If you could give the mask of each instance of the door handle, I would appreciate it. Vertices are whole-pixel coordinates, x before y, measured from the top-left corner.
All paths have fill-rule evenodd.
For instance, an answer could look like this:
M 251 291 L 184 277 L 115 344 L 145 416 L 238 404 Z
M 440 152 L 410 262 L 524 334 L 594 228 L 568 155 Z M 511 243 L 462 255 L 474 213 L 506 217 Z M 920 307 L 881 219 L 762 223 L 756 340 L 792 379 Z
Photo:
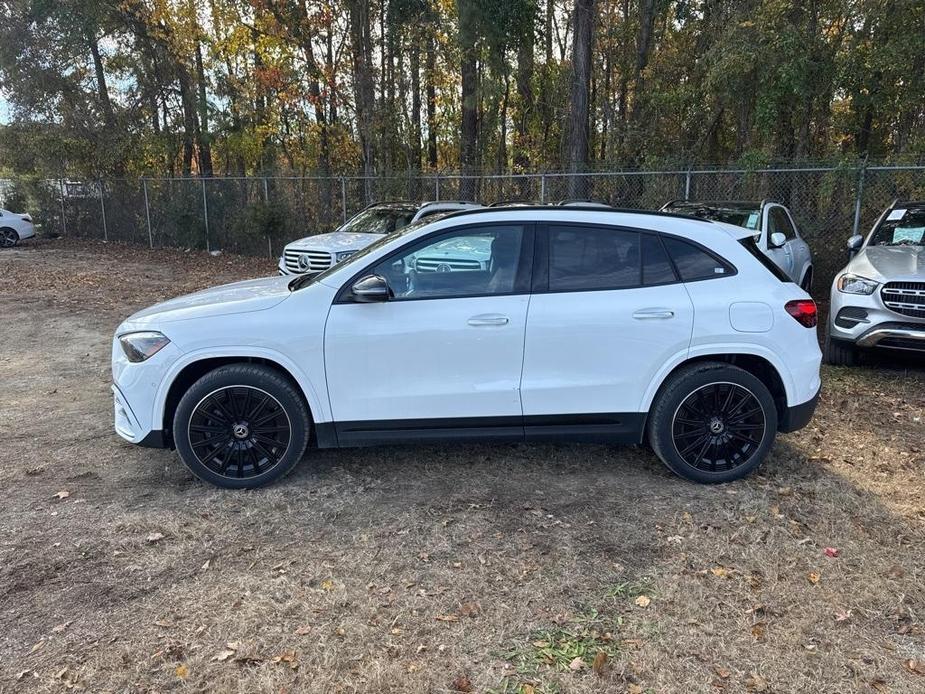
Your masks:
M 507 316 L 496 314 L 480 314 L 472 317 L 467 321 L 468 325 L 476 327 L 481 326 L 499 326 L 508 324 L 510 320 Z
M 640 320 L 651 319 L 669 319 L 674 317 L 674 311 L 668 309 L 654 308 L 652 309 L 643 309 L 635 311 L 632 315 L 634 319 Z

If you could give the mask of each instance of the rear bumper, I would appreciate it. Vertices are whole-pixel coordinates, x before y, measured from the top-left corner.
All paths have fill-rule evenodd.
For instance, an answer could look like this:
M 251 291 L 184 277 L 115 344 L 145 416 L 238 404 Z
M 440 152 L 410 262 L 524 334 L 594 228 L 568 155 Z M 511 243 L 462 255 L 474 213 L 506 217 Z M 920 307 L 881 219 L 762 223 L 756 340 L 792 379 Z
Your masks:
M 809 400 L 803 403 L 785 408 L 781 418 L 778 424 L 778 430 L 783 433 L 788 433 L 796 431 L 805 427 L 811 420 L 817 407 L 821 391 L 817 390 L 816 394 Z

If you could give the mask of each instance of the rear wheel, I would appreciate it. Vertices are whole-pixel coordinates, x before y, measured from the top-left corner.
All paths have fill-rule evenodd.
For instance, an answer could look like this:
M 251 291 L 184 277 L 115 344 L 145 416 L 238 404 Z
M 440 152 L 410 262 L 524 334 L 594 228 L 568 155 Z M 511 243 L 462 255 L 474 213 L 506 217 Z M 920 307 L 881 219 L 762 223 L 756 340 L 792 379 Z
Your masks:
M 19 241 L 19 234 L 13 229 L 8 227 L 0 228 L 0 247 L 7 248 L 15 246 Z
M 173 421 L 173 438 L 180 457 L 190 470 L 199 478 L 224 488 L 253 488 L 275 481 L 289 472 L 300 460 L 307 446 L 310 429 L 309 411 L 302 398 L 290 382 L 275 370 L 261 365 L 239 364 L 221 367 L 205 375 L 192 385 L 179 402 Z
M 823 350 L 826 363 L 835 366 L 843 366 L 848 367 L 855 366 L 859 360 L 857 347 L 852 343 L 832 338 L 827 330 Z
M 690 480 L 703 483 L 718 483 L 731 481 L 747 475 L 763 461 L 773 444 L 777 429 L 777 411 L 773 398 L 765 385 L 757 378 L 741 368 L 718 362 L 704 362 L 681 369 L 662 387 L 650 415 L 649 441 L 656 454 L 673 472 Z

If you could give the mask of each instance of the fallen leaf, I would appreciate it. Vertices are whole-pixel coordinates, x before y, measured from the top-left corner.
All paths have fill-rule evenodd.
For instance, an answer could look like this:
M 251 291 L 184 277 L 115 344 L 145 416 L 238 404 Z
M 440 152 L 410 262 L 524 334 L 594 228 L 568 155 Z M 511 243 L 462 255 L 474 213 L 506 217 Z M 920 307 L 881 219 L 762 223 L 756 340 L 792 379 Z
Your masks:
M 330 579 L 327 579 L 321 582 L 321 588 L 326 591 L 331 591 L 334 587 L 334 581 Z
M 450 614 L 452 615 L 439 615 L 435 616 L 435 620 L 445 622 L 455 622 L 459 621 L 459 616 Z
M 147 536 L 147 542 L 151 543 L 155 543 L 161 540 L 165 537 L 163 533 L 157 532 L 153 532 Z
M 273 658 L 272 662 L 276 664 L 288 664 L 291 670 L 297 670 L 299 666 L 297 655 L 294 651 L 287 651 L 282 654 Z
M 208 570 L 210 567 L 211 563 L 211 559 L 208 559 L 202 564 L 201 569 L 204 570 Z
M 66 490 L 62 490 L 54 494 L 52 498 L 56 498 L 60 500 L 66 499 L 70 496 L 70 492 Z
M 64 679 L 68 672 L 68 667 L 66 666 L 63 668 L 54 675 L 55 680 L 56 679 Z
M 462 617 L 473 617 L 480 613 L 480 607 L 478 603 L 472 602 L 466 602 L 461 605 L 457 612 Z
M 754 624 L 751 628 L 751 633 L 753 637 L 757 640 L 761 640 L 765 637 L 766 633 L 766 623 L 763 622 L 759 622 Z
M 61 624 L 59 624 L 52 628 L 52 633 L 61 633 L 66 630 L 68 626 L 72 623 L 72 621 L 68 621 Z
M 711 573 L 716 576 L 723 578 L 728 577 L 730 572 L 726 567 L 719 566 L 710 569 Z
M 32 647 L 29 654 L 34 653 L 43 648 L 45 644 L 45 640 L 41 640 L 32 646 Z
M 535 689 L 532 684 L 526 683 L 520 686 L 520 694 L 535 694 Z
M 651 604 L 651 600 L 648 596 L 644 595 L 639 595 L 634 601 L 636 605 L 642 608 L 645 608 Z
M 451 687 L 453 691 L 462 692 L 472 692 L 472 684 L 469 678 L 465 675 L 459 675 L 452 681 Z
M 154 625 L 164 628 L 171 628 L 175 625 L 164 620 L 155 620 Z
M 817 572 L 810 572 L 808 575 L 808 580 L 813 584 L 818 584 L 820 580 L 820 574 Z
M 176 676 L 181 679 L 187 679 L 189 672 L 188 668 L 185 664 L 181 664 L 175 668 L 175 672 Z
M 836 622 L 842 622 L 848 620 L 852 614 L 852 610 L 843 610 L 842 608 L 838 608 L 835 613 L 834 617 Z
M 907 659 L 904 663 L 904 667 L 912 673 L 919 675 L 925 675 L 925 661 L 922 661 L 914 659 Z
M 745 682 L 746 687 L 748 691 L 763 692 L 768 689 L 768 683 L 764 678 L 756 673 L 751 673 Z
M 642 694 L 643 690 L 641 686 L 636 684 L 629 684 L 627 688 L 628 694 Z
M 596 675 L 602 675 L 608 660 L 608 656 L 606 652 L 602 651 L 598 651 L 593 661 L 592 670 Z
M 839 549 L 832 547 L 825 547 L 824 552 L 825 556 L 832 558 L 837 558 L 839 555 Z
M 540 649 L 549 647 L 550 643 L 548 641 L 542 640 L 538 640 L 533 642 L 533 646 Z
M 714 671 L 720 678 L 725 679 L 729 678 L 732 674 L 731 671 L 724 667 L 720 666 L 714 666 Z
M 577 671 L 585 667 L 587 665 L 581 657 L 575 657 L 569 664 L 569 668 L 573 671 Z
M 296 628 L 294 633 L 297 635 L 306 635 L 311 632 L 312 627 L 309 625 L 303 625 Z
M 235 654 L 235 650 L 230 649 L 226 649 L 213 656 L 211 660 L 221 662 L 225 662 Z

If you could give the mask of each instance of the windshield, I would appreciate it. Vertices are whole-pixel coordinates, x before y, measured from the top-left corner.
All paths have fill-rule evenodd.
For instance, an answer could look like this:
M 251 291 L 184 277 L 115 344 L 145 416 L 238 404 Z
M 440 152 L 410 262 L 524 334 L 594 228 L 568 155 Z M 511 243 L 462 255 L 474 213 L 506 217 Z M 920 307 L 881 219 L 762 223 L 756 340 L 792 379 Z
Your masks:
M 415 213 L 415 209 L 405 208 L 394 208 L 374 207 L 362 211 L 344 224 L 338 231 L 363 233 L 386 234 L 397 231 L 409 224 Z
M 371 253 L 375 252 L 384 245 L 391 242 L 396 238 L 402 237 L 426 225 L 448 216 L 444 213 L 432 215 L 423 220 L 414 223 L 403 227 L 395 233 L 386 235 L 340 262 L 317 274 L 305 275 L 299 275 L 289 283 L 289 291 L 296 291 L 326 277 L 334 272 L 363 259 Z
M 726 207 L 719 204 L 707 204 L 686 203 L 670 206 L 667 211 L 690 215 L 705 219 L 726 223 L 752 230 L 758 230 L 760 226 L 760 207 Z
M 925 246 L 925 207 L 917 209 L 895 209 L 890 212 L 873 233 L 868 243 L 869 246 Z

